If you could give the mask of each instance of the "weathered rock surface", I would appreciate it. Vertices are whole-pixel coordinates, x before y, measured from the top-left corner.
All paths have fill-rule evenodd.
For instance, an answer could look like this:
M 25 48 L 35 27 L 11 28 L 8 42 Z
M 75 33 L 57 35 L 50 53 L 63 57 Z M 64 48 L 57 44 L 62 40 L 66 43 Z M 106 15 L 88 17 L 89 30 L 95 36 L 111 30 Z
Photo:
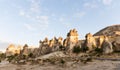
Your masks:
M 94 36 L 101 36 L 107 36 L 109 40 L 109 42 L 111 42 L 113 47 L 113 51 L 120 51 L 120 45 L 119 47 L 120 42 L 119 44 L 120 38 L 120 25 L 111 25 L 113 26 L 109 26 L 101 30 L 94 34 Z M 99 37 L 101 38 L 99 39 L 101 42 L 100 41 L 98 45 L 100 48 L 101 44 L 103 42 L 104 38 L 104 37 L 103 38 Z
M 63 53 L 64 52 L 59 51 L 58 52 L 54 52 L 46 55 L 41 56 L 36 58 L 36 60 L 39 59 L 43 59 L 56 58 L 60 57 L 64 57 L 68 56 Z
M 120 38 L 117 38 L 117 40 L 113 42 L 112 43 L 114 52 L 115 51 L 120 51 Z
M 91 51 L 97 47 L 96 41 L 92 34 L 91 33 L 87 33 L 89 34 L 86 34 L 85 39 L 86 37 L 85 41 L 84 45 L 85 43 L 84 47 L 88 48 L 89 51 Z
M 22 55 L 28 55 L 29 53 L 28 49 L 28 45 L 26 43 L 23 47 L 23 50 L 21 52 Z
M 21 48 L 20 44 L 19 46 L 13 45 L 15 44 L 10 44 L 6 50 L 5 54 L 7 55 L 5 56 L 12 56 L 10 55 L 20 54 Z
M 105 40 L 102 45 L 102 49 L 104 54 L 112 53 L 113 51 L 113 47 L 111 43 L 112 42 L 110 42 L 106 40 Z
M 113 26 L 109 26 L 101 30 L 94 34 L 94 36 L 106 35 L 107 36 L 120 36 L 120 25 L 111 25 Z
M 79 40 L 78 39 L 79 37 L 78 33 L 76 29 L 72 29 L 72 31 L 71 29 L 67 35 L 67 38 L 65 39 L 63 44 L 65 47 L 69 47 L 69 50 L 72 50 L 74 46 L 76 46 Z

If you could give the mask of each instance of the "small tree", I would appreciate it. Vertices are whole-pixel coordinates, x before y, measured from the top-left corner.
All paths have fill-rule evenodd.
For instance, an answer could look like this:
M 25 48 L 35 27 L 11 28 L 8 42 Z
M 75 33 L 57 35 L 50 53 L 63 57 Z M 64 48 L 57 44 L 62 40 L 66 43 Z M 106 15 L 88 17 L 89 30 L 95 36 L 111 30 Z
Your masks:
M 60 62 L 61 64 L 65 64 L 65 60 L 61 59 Z
M 102 49 L 101 48 L 97 48 L 94 50 L 98 53 L 102 53 Z
M 9 62 L 11 62 L 15 57 L 16 56 L 12 55 L 7 57 Z
M 24 54 L 22 55 L 20 56 L 22 56 L 21 59 L 25 59 L 23 60 L 27 59 L 28 56 Z
M 59 46 L 60 51 L 65 51 L 65 47 L 61 45 L 62 46 Z
M 87 46 L 85 47 L 83 47 L 82 50 L 84 52 L 88 51 L 89 49 Z
M 0 59 L 5 59 L 6 57 L 5 53 L 1 53 L 0 55 Z
M 80 46 L 74 46 L 73 50 L 74 51 L 72 52 L 77 54 L 81 52 L 81 50 Z
M 30 53 L 29 52 L 28 57 L 32 58 L 33 57 L 33 53 Z

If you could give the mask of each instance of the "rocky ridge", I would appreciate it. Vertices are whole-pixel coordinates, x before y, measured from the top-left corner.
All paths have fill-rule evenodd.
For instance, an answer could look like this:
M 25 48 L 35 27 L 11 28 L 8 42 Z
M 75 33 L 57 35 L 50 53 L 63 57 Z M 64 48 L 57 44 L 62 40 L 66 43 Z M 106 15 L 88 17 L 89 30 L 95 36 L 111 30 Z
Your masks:
M 90 54 L 96 52 L 94 53 L 108 54 L 118 51 L 120 51 L 120 34 L 119 36 L 120 29 L 120 25 L 113 25 L 115 26 L 110 26 L 93 35 L 94 34 L 88 33 L 85 35 L 85 40 L 79 40 L 79 36 L 77 30 L 75 29 L 71 29 L 67 34 L 66 38 L 64 39 L 61 37 L 56 38 L 56 37 L 53 38 L 49 40 L 47 37 L 42 41 L 41 39 L 39 42 L 39 47 L 37 48 L 31 48 L 26 44 L 24 45 L 22 49 L 20 48 L 22 47 L 17 47 L 13 44 L 9 45 L 5 52 L 6 56 L 12 56 L 12 57 L 17 54 L 18 56 L 16 58 L 22 59 L 37 58 L 42 56 L 45 55 L 56 52 L 60 51 L 61 52 L 62 52 L 62 56 L 64 53 L 65 57 L 67 54 L 67 56 L 72 55 L 72 56 L 77 55 L 81 53 Z M 61 54 L 61 53 L 57 53 L 60 54 Z

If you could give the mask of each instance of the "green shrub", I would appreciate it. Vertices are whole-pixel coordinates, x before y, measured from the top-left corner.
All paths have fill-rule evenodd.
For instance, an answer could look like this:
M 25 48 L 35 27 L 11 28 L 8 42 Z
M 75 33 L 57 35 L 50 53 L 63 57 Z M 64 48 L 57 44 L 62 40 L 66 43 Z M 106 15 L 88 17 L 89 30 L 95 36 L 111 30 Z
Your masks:
M 88 51 L 89 49 L 87 46 L 85 47 L 83 47 L 82 50 L 84 52 Z
M 1 64 L 1 60 L 0 58 L 0 62 Z
M 60 51 L 65 51 L 65 47 L 61 45 L 62 46 L 59 46 Z
M 13 55 L 9 56 L 7 56 L 9 62 L 10 62 L 16 57 Z
M 26 59 L 27 57 L 27 55 L 23 55 L 23 59 Z
M 72 52 L 77 54 L 81 52 L 81 50 L 80 46 L 74 46 L 73 50 L 74 51 Z
M 97 48 L 94 50 L 98 53 L 102 53 L 102 49 L 101 48 Z
M 33 57 L 33 53 L 30 53 L 29 52 L 28 57 L 32 58 Z
M 61 59 L 60 62 L 61 64 L 65 64 L 65 60 Z
M 7 56 L 3 53 L 0 54 L 0 59 L 5 59 L 6 57 Z

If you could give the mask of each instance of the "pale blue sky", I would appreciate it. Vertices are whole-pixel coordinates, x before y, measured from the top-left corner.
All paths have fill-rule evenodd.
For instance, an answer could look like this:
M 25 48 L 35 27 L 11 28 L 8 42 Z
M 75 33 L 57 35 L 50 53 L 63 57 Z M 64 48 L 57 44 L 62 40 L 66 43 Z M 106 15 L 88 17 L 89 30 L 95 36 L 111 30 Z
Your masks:
M 70 29 L 75 28 L 78 30 L 80 36 L 80 40 L 82 38 L 84 38 L 85 34 L 89 32 L 94 33 L 105 27 L 110 25 L 119 24 L 120 22 L 120 0 L 0 0 L 0 41 L 3 42 L 13 43 L 20 44 L 24 44 L 26 43 L 30 45 L 37 45 L 39 44 L 39 40 L 43 40 L 46 36 L 50 39 L 54 37 L 54 36 L 58 37 L 61 36 L 65 38 L 67 33 Z

